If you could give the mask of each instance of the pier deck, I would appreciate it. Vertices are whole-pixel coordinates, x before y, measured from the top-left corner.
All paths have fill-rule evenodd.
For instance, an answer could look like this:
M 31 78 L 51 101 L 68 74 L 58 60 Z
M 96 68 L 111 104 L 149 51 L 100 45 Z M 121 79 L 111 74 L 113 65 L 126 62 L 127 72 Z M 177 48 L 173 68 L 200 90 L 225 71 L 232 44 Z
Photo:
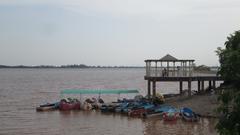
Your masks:
M 188 96 L 191 96 L 191 84 L 193 81 L 197 81 L 198 83 L 198 92 L 204 91 L 204 82 L 207 81 L 209 82 L 209 88 L 215 89 L 216 87 L 216 81 L 224 81 L 222 77 L 218 76 L 202 76 L 180 77 L 158 77 L 148 76 L 144 76 L 144 79 L 148 81 L 148 94 L 150 99 L 151 93 L 151 83 L 152 85 L 152 94 L 154 98 L 156 95 L 156 82 L 179 82 L 179 93 L 182 94 L 183 88 L 183 82 L 188 82 Z

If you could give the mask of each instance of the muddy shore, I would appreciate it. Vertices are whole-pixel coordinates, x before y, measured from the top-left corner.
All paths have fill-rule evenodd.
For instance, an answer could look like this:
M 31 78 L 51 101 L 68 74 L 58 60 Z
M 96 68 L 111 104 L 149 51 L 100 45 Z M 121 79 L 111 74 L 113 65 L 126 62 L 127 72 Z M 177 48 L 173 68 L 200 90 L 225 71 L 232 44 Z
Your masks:
M 217 100 L 217 95 L 215 94 L 209 93 L 206 93 L 202 94 L 197 94 L 190 97 L 186 96 L 187 95 L 178 96 L 166 99 L 165 104 L 171 105 L 177 108 L 188 107 L 192 109 L 192 110 L 198 114 L 199 114 L 203 117 L 218 117 L 218 115 L 216 111 L 217 107 L 218 107 L 219 103 Z

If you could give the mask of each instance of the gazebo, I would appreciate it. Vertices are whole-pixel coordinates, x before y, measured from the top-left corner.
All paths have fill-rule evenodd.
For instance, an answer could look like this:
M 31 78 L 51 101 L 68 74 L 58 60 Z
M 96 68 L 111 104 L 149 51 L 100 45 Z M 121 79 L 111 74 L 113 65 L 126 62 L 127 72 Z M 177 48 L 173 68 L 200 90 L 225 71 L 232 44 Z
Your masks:
M 192 76 L 194 63 L 194 60 L 189 59 L 183 60 L 178 59 L 174 57 L 169 54 L 168 54 L 160 59 L 151 59 L 145 60 L 146 64 L 146 76 L 151 77 L 188 77 Z

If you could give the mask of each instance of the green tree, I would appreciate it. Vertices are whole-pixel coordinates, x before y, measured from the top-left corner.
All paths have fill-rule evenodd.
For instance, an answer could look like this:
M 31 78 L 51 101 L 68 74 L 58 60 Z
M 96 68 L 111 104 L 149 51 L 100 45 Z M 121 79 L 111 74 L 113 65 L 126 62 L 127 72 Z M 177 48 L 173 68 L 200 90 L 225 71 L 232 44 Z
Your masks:
M 221 103 L 220 107 L 218 109 L 221 115 L 221 117 L 216 127 L 218 131 L 221 135 L 240 135 L 240 31 L 235 31 L 235 33 L 230 35 L 225 43 L 225 49 L 223 49 L 219 47 L 216 52 L 219 57 L 220 67 L 219 74 L 224 78 L 225 82 L 225 86 L 222 91 L 218 98 Z

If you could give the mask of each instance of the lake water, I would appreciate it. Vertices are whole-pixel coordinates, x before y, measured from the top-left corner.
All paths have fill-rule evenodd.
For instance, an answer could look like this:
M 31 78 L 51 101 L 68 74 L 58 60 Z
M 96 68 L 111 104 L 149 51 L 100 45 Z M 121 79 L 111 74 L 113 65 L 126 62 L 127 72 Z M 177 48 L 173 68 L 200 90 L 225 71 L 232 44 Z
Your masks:
M 48 112 L 36 112 L 35 107 L 42 103 L 58 101 L 60 98 L 59 92 L 64 89 L 77 89 L 82 88 L 91 89 L 138 89 L 142 95 L 146 94 L 146 87 L 147 82 L 144 79 L 145 69 L 0 69 L 0 134 L 19 135 L 19 134 L 50 135 L 65 135 L 63 134 L 74 135 L 78 134 L 85 135 L 148 135 L 163 134 L 194 135 L 217 134 L 213 127 L 216 123 L 216 119 L 202 119 L 196 123 L 190 123 L 179 120 L 176 122 L 165 122 L 158 117 L 151 118 L 147 119 L 131 118 L 117 114 L 103 114 L 97 111 L 90 112 L 84 111 L 80 111 L 62 112 L 58 111 Z M 157 92 L 162 93 L 178 93 L 178 83 L 171 82 L 167 83 L 157 83 Z M 107 101 L 116 100 L 118 97 L 114 95 L 102 95 L 102 98 Z M 136 95 L 121 95 L 121 97 L 132 97 Z M 196 83 L 193 82 L 192 89 L 196 89 Z M 184 88 L 188 87 L 184 82 Z M 88 95 L 81 98 L 86 98 Z

